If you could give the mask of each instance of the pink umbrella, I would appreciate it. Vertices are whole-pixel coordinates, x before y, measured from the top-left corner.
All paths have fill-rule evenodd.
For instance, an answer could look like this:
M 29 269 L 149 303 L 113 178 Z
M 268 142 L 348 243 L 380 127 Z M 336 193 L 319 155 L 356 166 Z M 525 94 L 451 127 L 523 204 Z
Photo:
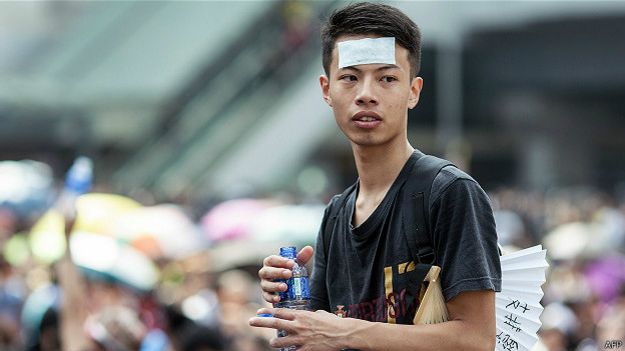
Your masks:
M 625 286 L 625 257 L 621 255 L 614 255 L 600 258 L 596 261 L 589 263 L 586 267 L 584 273 L 591 289 L 603 302 L 612 302 L 620 296 L 622 290 Z
M 214 242 L 247 238 L 251 231 L 251 224 L 264 210 L 277 204 L 267 200 L 245 199 L 236 199 L 227 201 L 219 204 L 211 209 L 201 220 L 202 227 L 210 240 Z

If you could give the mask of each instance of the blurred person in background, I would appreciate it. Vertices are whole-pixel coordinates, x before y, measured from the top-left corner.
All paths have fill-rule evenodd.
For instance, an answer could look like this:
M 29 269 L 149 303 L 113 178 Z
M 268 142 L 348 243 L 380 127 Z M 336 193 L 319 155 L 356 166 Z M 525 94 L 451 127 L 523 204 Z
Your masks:
M 27 340 L 30 346 L 26 349 L 29 351 L 56 351 L 61 350 L 61 343 L 58 311 L 54 308 L 48 308 L 43 315 L 43 317 L 37 329 L 37 334 L 28 336 L 31 338 L 34 336 L 34 340 Z
M 135 311 L 125 307 L 112 305 L 104 307 L 98 312 L 89 316 L 85 324 L 84 328 L 90 342 L 86 350 L 93 351 L 139 351 L 143 339 L 146 333 L 146 328 L 139 319 Z
M 230 343 L 229 350 L 252 351 L 259 351 L 271 349 L 263 336 L 269 336 L 266 334 L 262 334 L 261 330 L 251 328 L 247 322 L 250 316 L 261 306 L 255 299 L 257 291 L 255 282 L 250 274 L 241 269 L 234 269 L 221 273 L 217 282 L 217 291 L 219 300 L 221 321 L 225 335 L 228 339 Z
M 18 278 L 14 276 L 13 269 L 9 263 L 5 259 L 0 253 L 0 349 L 9 351 L 17 348 L 21 344 L 20 325 L 20 316 L 22 304 L 22 295 L 19 286 Z
M 175 306 L 168 306 L 166 309 L 168 333 L 171 341 L 172 348 L 177 351 L 219 351 L 226 350 L 226 340 L 218 329 L 201 325 L 193 321 L 184 315 L 180 309 Z
M 492 350 L 495 345 L 495 292 L 501 289 L 501 272 L 494 219 L 488 197 L 474 179 L 452 166 L 438 168 L 432 179 L 425 179 L 422 173 L 411 173 L 416 161 L 425 156 L 411 146 L 407 138 L 407 111 L 417 105 L 423 82 L 418 76 L 420 61 L 420 36 L 418 27 L 404 14 L 391 6 L 358 2 L 332 14 L 322 32 L 324 75 L 319 77 L 324 99 L 333 110 L 338 126 L 350 141 L 359 177 L 358 182 L 332 201 L 326 211 L 318 239 L 311 285 L 312 307 L 316 312 L 261 308 L 260 313 L 271 313 L 275 318 L 251 318 L 250 325 L 287 330 L 289 336 L 272 340 L 273 347 L 299 346 L 311 350 L 332 350 L 349 348 L 398 350 L 415 349 L 455 350 L 459 349 Z M 393 267 L 409 264 L 413 257 L 402 231 L 402 211 L 413 210 L 402 196 L 411 183 L 428 183 L 429 190 L 424 206 L 431 221 L 435 264 L 441 267 L 443 292 L 450 318 L 446 323 L 414 326 L 412 322 L 416 308 L 400 316 L 389 309 L 393 304 L 418 304 L 418 295 L 412 293 L 406 284 L 416 284 Z M 276 255 L 264 259 L 264 267 L 258 272 L 267 302 L 278 302 L 277 292 L 286 290 L 285 284 L 273 280 L 290 278 L 291 262 Z M 355 318 L 339 318 L 331 313 L 344 306 L 371 306 L 379 300 L 384 307 L 367 315 L 350 314 Z M 386 40 L 392 37 L 392 60 L 379 60 L 387 52 L 373 44 L 373 38 Z M 312 247 L 306 247 L 297 256 L 305 264 L 313 255 Z M 341 43 L 360 47 L 347 54 L 341 49 Z M 388 298 L 390 286 L 394 291 L 407 293 Z M 366 57 L 372 49 L 378 54 Z M 331 217 L 335 222 L 326 226 Z M 350 63 L 341 66 L 345 58 Z

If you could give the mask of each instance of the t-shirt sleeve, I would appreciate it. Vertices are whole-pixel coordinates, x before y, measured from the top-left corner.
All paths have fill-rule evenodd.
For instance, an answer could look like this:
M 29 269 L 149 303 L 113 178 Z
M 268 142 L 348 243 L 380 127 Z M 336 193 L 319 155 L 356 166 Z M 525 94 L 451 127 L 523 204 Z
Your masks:
M 330 235 L 330 233 L 325 233 L 326 224 L 329 216 L 331 206 L 336 201 L 337 197 L 336 195 L 330 202 L 326 208 L 324 214 L 317 238 L 316 246 L 314 256 L 313 268 L 311 274 L 310 282 L 311 304 L 312 310 L 325 310 L 330 312 L 326 281 L 326 266 L 325 237 L 326 235 Z
M 477 182 L 470 178 L 454 178 L 437 191 L 438 195 L 431 203 L 431 222 L 433 233 L 434 249 L 436 253 L 436 262 L 442 268 L 441 275 L 441 283 L 445 300 L 448 301 L 460 293 L 466 291 L 486 290 L 501 291 L 501 269 L 497 241 L 497 236 L 493 214 L 489 199 Z

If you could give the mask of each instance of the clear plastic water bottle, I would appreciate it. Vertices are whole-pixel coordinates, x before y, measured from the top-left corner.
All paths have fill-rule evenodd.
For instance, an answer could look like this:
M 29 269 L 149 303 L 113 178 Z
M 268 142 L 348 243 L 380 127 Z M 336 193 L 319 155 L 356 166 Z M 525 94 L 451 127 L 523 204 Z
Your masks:
M 296 247 L 282 247 L 280 250 L 280 256 L 293 260 L 296 263 L 292 269 L 292 276 L 287 280 L 281 280 L 288 285 L 287 291 L 279 293 L 280 301 L 274 305 L 274 307 L 301 310 L 310 310 L 310 300 L 309 277 L 306 267 L 298 261 L 296 257 L 297 253 Z M 289 351 L 296 350 L 296 346 L 292 346 L 285 348 L 281 348 L 280 351 Z M 282 337 L 287 335 L 287 332 L 283 330 L 278 330 L 278 337 Z
M 63 189 L 59 195 L 56 205 L 63 215 L 66 221 L 72 222 L 75 218 L 75 203 L 77 198 L 90 190 L 92 184 L 93 172 L 93 162 L 87 157 L 81 156 L 76 159 L 73 164 L 67 172 Z M 70 223 L 66 223 L 66 225 L 70 225 Z

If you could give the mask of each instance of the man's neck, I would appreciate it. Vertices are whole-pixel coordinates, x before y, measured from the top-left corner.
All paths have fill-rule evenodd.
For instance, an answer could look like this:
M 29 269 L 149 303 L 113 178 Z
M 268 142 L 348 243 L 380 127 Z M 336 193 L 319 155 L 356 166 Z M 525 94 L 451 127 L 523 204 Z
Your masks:
M 353 146 L 353 152 L 360 182 L 359 187 L 359 194 L 367 196 L 387 191 L 397 177 L 403 167 L 414 150 L 408 141 L 404 139 L 399 145 L 386 145 L 375 147 L 371 147 Z

